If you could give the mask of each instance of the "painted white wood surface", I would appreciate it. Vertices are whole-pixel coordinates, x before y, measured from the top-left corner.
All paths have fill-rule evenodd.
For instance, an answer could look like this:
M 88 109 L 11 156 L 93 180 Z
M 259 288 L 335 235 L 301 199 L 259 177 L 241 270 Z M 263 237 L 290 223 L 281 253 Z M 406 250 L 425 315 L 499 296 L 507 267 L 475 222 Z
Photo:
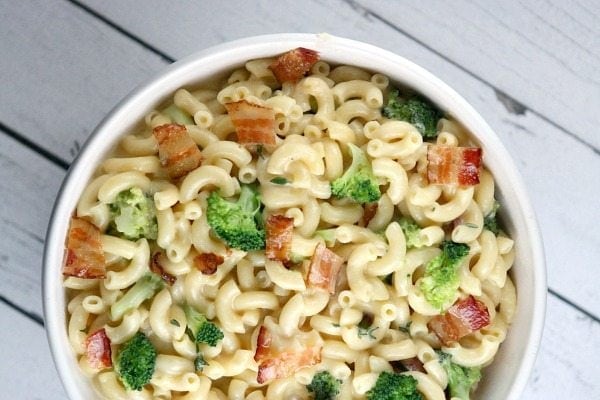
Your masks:
M 97 12 L 171 57 L 178 58 L 210 45 L 234 38 L 256 34 L 289 31 L 328 32 L 369 42 L 402 54 L 431 70 L 464 95 L 484 116 L 498 132 L 520 166 L 530 189 L 546 239 L 550 284 L 557 292 L 596 314 L 600 315 L 600 298 L 596 288 L 600 275 L 594 262 L 598 257 L 599 232 L 594 223 L 598 215 L 593 200 L 599 195 L 599 156 L 539 115 L 528 113 L 522 115 L 511 113 L 496 97 L 493 87 L 481 82 L 439 56 L 443 49 L 430 50 L 379 21 L 362 8 L 343 2 L 281 2 L 275 6 L 260 3 L 251 7 L 244 1 L 218 3 L 179 2 L 176 6 L 158 1 L 103 2 L 87 1 Z M 74 142 L 82 143 L 98 121 L 123 95 L 164 66 L 167 61 L 76 5 L 61 1 L 22 1 L 3 4 L 0 16 L 0 72 L 0 122 L 55 155 L 67 161 L 75 154 Z M 65 171 L 1 133 L 0 137 L 1 193 L 0 217 L 5 227 L 0 244 L 0 295 L 26 310 L 40 314 L 40 263 L 43 235 L 54 195 Z M 600 325 L 551 295 L 544 340 L 532 379 L 523 398 L 600 398 L 600 366 L 594 359 L 600 355 Z M 2 338 L 0 353 L 17 360 L 19 343 L 36 343 L 43 347 L 46 340 L 41 328 L 22 315 L 0 305 L 0 326 L 14 328 L 21 336 Z M 12 382 L 26 382 L 28 367 L 36 360 L 44 365 L 35 372 L 58 385 L 51 361 L 31 352 L 20 369 L 0 361 L 0 380 L 13 373 L 16 377 L 6 386 L 8 398 L 64 398 L 49 385 L 43 396 L 33 391 L 24 395 L 21 386 Z M 593 44 L 583 43 L 593 51 L 599 50 Z M 518 80 L 507 75 L 506 82 Z M 598 109 L 600 103 L 588 103 Z
M 551 0 L 488 1 L 484 0 L 432 1 L 406 1 L 392 13 L 388 2 L 381 0 L 355 0 L 360 4 L 377 14 L 471 73 L 485 80 L 523 104 L 529 109 L 546 116 L 559 125 L 600 149 L 600 137 L 596 132 L 600 119 L 600 114 L 591 112 L 590 104 L 600 104 L 600 44 L 600 2 L 593 0 L 579 0 L 575 1 Z
M 0 221 L 2 228 L 0 247 L 0 294 L 26 310 L 41 315 L 41 263 L 45 233 L 52 207 L 65 171 L 5 135 L 0 135 L 0 193 L 2 193 L 2 201 L 0 207 Z
M 0 399 L 5 400 L 13 399 L 26 400 L 52 400 L 67 399 L 50 354 L 44 330 L 41 326 L 24 317 L 5 305 L 0 303 L 0 352 L 2 359 L 0 366 Z
M 430 50 L 378 20 L 358 5 L 344 1 L 305 1 L 300 8 L 295 0 L 251 6 L 244 0 L 223 2 L 217 7 L 211 2 L 180 2 L 178 8 L 160 0 L 141 0 L 115 3 L 98 0 L 84 0 L 87 5 L 172 57 L 180 58 L 206 46 L 245 36 L 285 31 L 326 32 L 365 41 L 393 51 L 414 61 L 436 74 L 470 101 L 498 133 L 516 161 L 524 177 L 540 220 L 543 235 L 547 244 L 550 287 L 600 316 L 600 293 L 595 282 L 600 281 L 600 269 L 595 267 L 600 256 L 600 230 L 596 229 L 594 216 L 600 217 L 596 204 L 588 200 L 600 197 L 600 156 L 546 120 L 532 113 L 518 114 L 506 107 L 506 102 L 500 102 L 493 88 L 483 83 Z M 177 28 L 164 30 L 154 28 L 158 23 Z M 591 274 L 595 279 L 583 280 L 579 277 Z M 199 23 L 198 18 L 210 15 Z M 600 107 L 600 99 L 595 103 L 590 103 Z M 399 5 L 395 8 L 400 12 L 403 8 Z

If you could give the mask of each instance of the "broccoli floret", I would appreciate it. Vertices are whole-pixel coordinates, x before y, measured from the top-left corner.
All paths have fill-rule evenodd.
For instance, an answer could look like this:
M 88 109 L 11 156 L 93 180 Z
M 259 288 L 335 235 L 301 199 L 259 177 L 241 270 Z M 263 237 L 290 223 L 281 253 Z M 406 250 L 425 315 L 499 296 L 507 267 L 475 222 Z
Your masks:
M 116 371 L 120 379 L 128 390 L 135 390 L 140 391 L 151 379 L 154 372 L 157 354 L 156 350 L 148 338 L 143 333 L 139 332 L 122 345 L 116 360 Z
M 259 193 L 253 186 L 243 185 L 237 202 L 231 202 L 224 199 L 216 192 L 212 192 L 207 199 L 207 219 L 208 223 L 218 237 L 222 239 L 231 247 L 240 249 L 246 251 L 264 249 L 265 245 L 265 233 L 260 211 L 261 206 Z
M 497 212 L 500 207 L 500 203 L 498 201 L 494 201 L 494 204 L 491 211 L 485 216 L 484 221 L 484 228 L 492 232 L 497 236 L 499 232 L 499 228 L 497 218 Z
M 424 138 L 435 138 L 437 135 L 437 121 L 444 116 L 436 107 L 426 100 L 418 96 L 413 96 L 409 98 L 405 99 L 401 97 L 399 90 L 395 89 L 390 93 L 387 105 L 383 109 L 383 115 L 388 118 L 398 120 L 409 122 L 417 128 Z
M 324 229 L 315 231 L 314 236 L 320 238 L 324 240 L 326 245 L 330 247 L 335 245 L 336 239 L 336 230 L 337 229 L 334 228 L 330 229 Z
M 399 223 L 405 236 L 407 249 L 416 248 L 421 248 L 424 244 L 420 234 L 421 229 L 420 226 L 413 221 L 407 218 L 400 218 Z
M 442 352 L 438 352 L 440 363 L 447 373 L 448 379 L 448 387 L 451 397 L 463 400 L 469 400 L 469 396 L 471 389 L 475 387 L 480 380 L 482 375 L 480 367 L 464 367 L 452 362 L 450 355 Z
M 307 389 L 310 393 L 314 393 L 314 400 L 335 400 L 340 391 L 340 386 L 342 381 L 333 377 L 328 371 L 322 371 L 315 374 L 311 382 L 307 387 Z
M 420 288 L 428 302 L 438 309 L 443 310 L 453 298 L 459 286 L 459 281 L 458 268 L 460 263 L 469 251 L 469 246 L 465 244 L 448 241 L 442 242 L 442 254 L 429 261 L 426 266 L 424 276 L 421 280 Z
M 158 227 L 154 202 L 150 197 L 145 195 L 143 191 L 138 187 L 133 187 L 119 193 L 116 197 L 113 203 L 109 204 L 109 208 L 111 216 L 111 222 L 110 231 L 118 236 L 131 240 L 136 240 L 141 238 L 145 238 L 155 240 L 157 237 Z
M 362 204 L 377 201 L 381 196 L 377 179 L 374 175 L 370 164 L 364 152 L 358 147 L 352 143 L 348 143 L 352 157 L 352 163 L 342 176 L 338 178 L 331 183 L 332 194 L 339 198 L 351 198 L 358 203 Z
M 173 123 L 184 125 L 194 125 L 194 120 L 186 113 L 174 104 L 173 104 L 165 109 L 164 109 L 163 113 L 169 117 Z
M 164 287 L 164 281 L 157 275 L 153 273 L 148 273 L 143 276 L 116 302 L 111 307 L 111 317 L 113 321 L 121 319 L 124 314 L 130 310 L 137 308 L 146 300 L 153 297 L 156 292 Z
M 189 305 L 184 305 L 184 311 L 186 316 L 188 329 L 190 330 L 193 340 L 197 343 L 205 343 L 212 347 L 216 346 L 218 342 L 224 338 L 224 335 L 220 328 L 212 322 L 208 320 L 205 316 L 197 311 Z
M 405 375 L 384 371 L 379 376 L 373 388 L 368 391 L 366 395 L 368 400 L 423 400 L 423 397 L 417 389 L 417 380 L 409 375 Z

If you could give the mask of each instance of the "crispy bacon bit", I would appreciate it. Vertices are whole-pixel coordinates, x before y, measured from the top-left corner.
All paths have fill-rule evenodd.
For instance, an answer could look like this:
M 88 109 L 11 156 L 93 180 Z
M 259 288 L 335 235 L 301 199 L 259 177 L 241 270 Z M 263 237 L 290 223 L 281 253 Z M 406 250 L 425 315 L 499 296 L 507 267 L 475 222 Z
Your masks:
M 154 273 L 158 275 L 168 284 L 172 286 L 176 282 L 176 277 L 166 272 L 163 267 L 164 259 L 165 255 L 161 252 L 156 252 L 152 257 L 150 265 L 150 270 Z
M 275 357 L 264 360 L 259 366 L 257 378 L 257 382 L 261 384 L 274 379 L 284 378 L 292 375 L 300 368 L 317 364 L 321 361 L 321 347 L 310 347 L 301 352 L 284 352 Z
M 229 103 L 224 105 L 235 127 L 238 141 L 242 145 L 275 145 L 276 139 L 274 128 L 275 121 L 274 112 L 272 108 L 251 103 L 245 100 Z
M 446 146 L 442 145 L 431 145 L 428 149 L 427 158 L 428 162 L 427 171 L 427 176 L 430 184 L 450 184 L 462 186 L 467 186 L 479 184 L 479 172 L 481 164 L 482 150 L 479 148 Z
M 84 219 L 76 217 L 72 217 L 68 235 L 65 262 L 63 269 L 64 275 L 90 279 L 100 278 L 104 278 L 106 273 L 105 259 L 101 241 L 101 234 L 98 228 L 93 224 Z
M 112 366 L 111 351 L 111 343 L 106 333 L 104 328 L 103 328 L 88 336 L 86 340 L 86 353 L 89 364 L 96 369 L 110 368 Z
M 319 243 L 316 248 L 310 263 L 308 278 L 309 286 L 322 288 L 333 294 L 335 291 L 337 277 L 344 260 L 335 253 L 327 248 L 323 243 Z
M 265 359 L 269 356 L 272 339 L 271 333 L 269 331 L 265 326 L 260 326 L 259 333 L 257 337 L 257 346 L 254 357 L 255 361 L 259 362 Z
M 199 166 L 202 158 L 200 150 L 187 131 L 185 126 L 177 124 L 165 124 L 154 128 L 153 133 L 158 142 L 159 152 L 159 157 L 162 165 L 167 171 L 170 178 L 174 179 L 182 177 Z
M 448 345 L 459 340 L 463 337 L 490 324 L 489 313 L 485 304 L 471 296 L 462 300 L 459 300 L 442 315 L 438 315 L 429 321 L 428 326 L 436 335 L 444 345 Z
M 293 232 L 293 218 L 289 218 L 282 215 L 270 215 L 267 220 L 266 225 L 266 255 L 268 259 L 280 261 L 285 264 L 289 262 L 289 257 L 291 248 Z
M 225 259 L 221 256 L 213 253 L 202 253 L 194 258 L 194 263 L 197 269 L 205 275 L 213 275 L 217 271 L 217 267 L 223 263 Z
M 411 358 L 398 361 L 391 361 L 392 366 L 395 372 L 401 373 L 407 371 L 413 371 L 426 372 L 421 361 L 416 357 Z
M 261 384 L 274 379 L 284 378 L 290 376 L 300 368 L 317 364 L 321 361 L 321 346 L 308 346 L 299 351 L 287 351 L 277 352 L 272 347 L 273 338 L 270 332 L 265 326 L 261 326 L 259 332 L 257 339 L 257 346 L 254 358 L 259 364 L 257 378 L 257 382 Z
M 363 215 L 359 223 L 360 225 L 361 226 L 366 227 L 372 219 L 376 214 L 378 209 L 378 205 L 377 201 L 372 203 L 368 203 L 364 205 L 364 210 Z
M 319 53 L 313 50 L 300 47 L 287 52 L 277 58 L 270 66 L 275 76 L 280 83 L 287 82 L 296 82 L 302 78 L 319 59 Z

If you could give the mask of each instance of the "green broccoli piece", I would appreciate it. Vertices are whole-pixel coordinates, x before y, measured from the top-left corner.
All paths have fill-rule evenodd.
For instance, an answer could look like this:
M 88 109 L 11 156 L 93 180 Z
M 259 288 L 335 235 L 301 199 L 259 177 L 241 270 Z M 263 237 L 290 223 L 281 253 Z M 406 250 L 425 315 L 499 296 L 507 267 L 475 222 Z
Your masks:
M 460 263 L 469 251 L 469 246 L 465 244 L 448 241 L 442 242 L 442 254 L 429 261 L 426 266 L 424 275 L 420 283 L 420 288 L 429 303 L 442 311 L 448 304 L 454 296 L 459 286 L 459 281 L 458 268 Z
M 418 96 L 413 96 L 406 99 L 402 98 L 398 89 L 391 91 L 390 93 L 387 105 L 383 109 L 383 115 L 387 118 L 409 122 L 414 125 L 424 138 L 429 139 L 437 137 L 437 121 L 444 116 L 439 110 L 428 101 Z
M 174 104 L 173 104 L 162 111 L 169 117 L 173 123 L 184 125 L 191 125 L 195 124 L 194 120 L 184 111 L 178 107 Z
M 119 193 L 115 198 L 114 202 L 108 205 L 111 217 L 111 222 L 110 231 L 118 236 L 131 240 L 136 240 L 141 238 L 145 238 L 154 240 L 157 238 L 158 226 L 156 216 L 156 210 L 153 199 L 148 196 L 138 187 L 133 187 Z
M 405 236 L 407 249 L 415 248 L 419 248 L 424 246 L 424 244 L 420 234 L 421 228 L 418 224 L 410 219 L 406 218 L 400 218 L 399 223 Z
M 463 400 L 469 400 L 470 396 L 469 396 L 471 389 L 475 387 L 480 380 L 482 376 L 480 367 L 464 367 L 454 363 L 451 360 L 451 355 L 442 352 L 438 352 L 440 363 L 447 373 L 448 379 L 448 387 L 451 397 Z
M 367 400 L 423 400 L 423 397 L 417 389 L 417 380 L 409 375 L 405 375 L 384 371 L 379 376 L 374 387 L 367 392 Z
M 216 346 L 218 342 L 224 338 L 224 334 L 219 327 L 209 320 L 202 314 L 197 311 L 189 305 L 185 305 L 184 310 L 187 321 L 187 325 L 193 339 L 197 344 L 201 343 L 205 343 L 212 347 Z
M 315 237 L 323 239 L 325 242 L 326 246 L 330 247 L 335 245 L 336 239 L 336 230 L 337 229 L 334 228 L 330 229 L 324 229 L 315 231 L 314 235 Z
M 497 212 L 500 207 L 500 203 L 498 201 L 494 201 L 494 204 L 491 211 L 485 216 L 484 221 L 484 228 L 492 232 L 497 236 L 499 232 L 499 228 L 497 218 Z
M 231 247 L 240 249 L 246 251 L 264 249 L 265 245 L 265 232 L 260 211 L 261 206 L 259 193 L 253 186 L 247 185 L 242 185 L 241 191 L 238 201 L 234 203 L 224 199 L 215 192 L 212 192 L 207 199 L 207 219 L 208 223 L 215 233 Z
M 328 371 L 322 371 L 315 374 L 311 382 L 307 387 L 307 389 L 310 393 L 314 393 L 314 400 L 332 400 L 336 399 L 340 391 L 340 386 L 342 381 L 333 377 Z
M 142 332 L 137 332 L 133 337 L 123 344 L 117 357 L 115 368 L 120 379 L 128 390 L 135 390 L 140 391 L 151 379 L 154 372 L 157 354 L 156 350 L 148 338 Z
M 113 321 L 121 319 L 123 315 L 130 310 L 138 308 L 145 300 L 153 297 L 156 292 L 164 287 L 164 281 L 157 275 L 153 273 L 148 273 L 143 276 L 116 302 L 111 307 L 111 318 Z
M 342 176 L 331 182 L 332 194 L 339 198 L 351 198 L 358 203 L 362 204 L 377 201 L 381 196 L 378 181 L 374 175 L 368 159 L 364 152 L 358 147 L 352 143 L 348 143 L 352 157 L 352 163 Z

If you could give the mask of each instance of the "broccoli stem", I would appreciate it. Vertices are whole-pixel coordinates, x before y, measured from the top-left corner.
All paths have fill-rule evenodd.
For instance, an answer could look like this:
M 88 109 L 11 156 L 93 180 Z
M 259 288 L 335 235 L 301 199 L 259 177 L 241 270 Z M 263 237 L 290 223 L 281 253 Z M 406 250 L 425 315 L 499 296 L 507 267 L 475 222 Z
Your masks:
M 111 318 L 113 321 L 121 319 L 125 313 L 140 306 L 144 301 L 154 296 L 155 292 L 163 288 L 164 284 L 163 280 L 157 275 L 152 273 L 147 273 L 134 284 L 134 286 L 129 289 L 124 296 L 111 306 Z

